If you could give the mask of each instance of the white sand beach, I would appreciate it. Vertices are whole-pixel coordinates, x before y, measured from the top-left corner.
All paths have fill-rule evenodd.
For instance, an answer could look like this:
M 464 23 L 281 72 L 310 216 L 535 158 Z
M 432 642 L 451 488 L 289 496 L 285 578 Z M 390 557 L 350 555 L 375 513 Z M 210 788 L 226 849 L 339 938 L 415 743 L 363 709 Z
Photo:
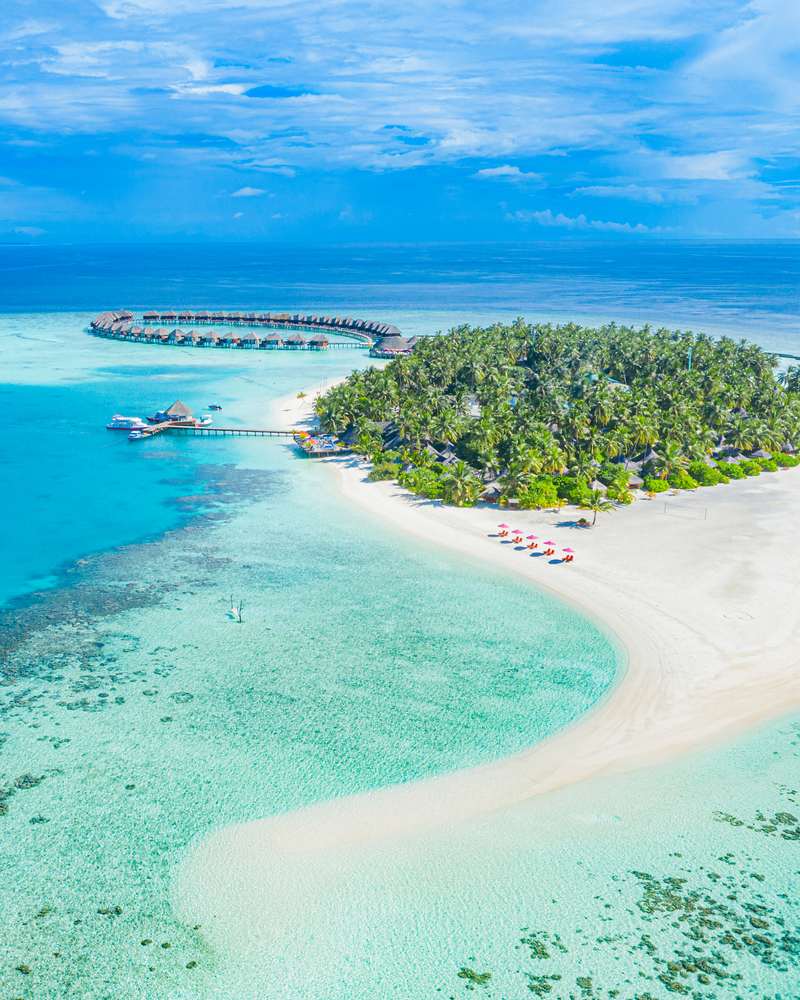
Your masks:
M 640 768 L 735 735 L 777 714 L 800 707 L 800 561 L 800 467 L 692 492 L 641 500 L 610 514 L 599 514 L 595 528 L 576 528 L 576 510 L 507 512 L 489 505 L 460 509 L 413 497 L 393 483 L 367 483 L 367 470 L 354 456 L 329 461 L 342 494 L 399 529 L 430 542 L 503 567 L 538 586 L 548 587 L 609 626 L 628 648 L 629 666 L 603 702 L 578 724 L 539 746 L 489 764 L 438 777 L 326 802 L 297 812 L 227 828 L 204 840 L 177 880 L 178 906 L 194 918 L 237 914 L 237 892 L 245 892 L 251 904 L 292 870 L 291 882 L 332 850 L 338 857 L 344 845 L 453 822 L 494 810 L 600 773 Z M 567 565 L 497 537 L 497 524 L 502 521 L 523 532 L 575 550 L 575 561 Z M 285 426 L 302 426 L 313 394 L 303 401 L 284 401 L 279 415 Z M 321 852 L 314 863 L 307 852 Z

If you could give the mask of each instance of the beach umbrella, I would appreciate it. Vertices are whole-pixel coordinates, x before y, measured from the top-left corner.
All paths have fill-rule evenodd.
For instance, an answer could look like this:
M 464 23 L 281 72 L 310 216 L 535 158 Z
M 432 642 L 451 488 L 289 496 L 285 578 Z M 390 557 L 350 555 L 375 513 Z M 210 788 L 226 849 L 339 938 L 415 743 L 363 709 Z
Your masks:
M 526 536 L 528 540 L 533 540 L 537 539 L 538 536 L 530 535 L 528 536 Z
M 551 541 L 547 541 L 547 542 L 543 543 L 548 546 L 553 546 L 555 543 Z
M 503 528 L 507 529 L 508 527 L 508 526 L 504 524 L 502 524 L 498 525 L 499 528 Z
M 573 551 L 571 548 L 564 548 L 563 551 L 569 553 L 573 553 L 574 549 Z

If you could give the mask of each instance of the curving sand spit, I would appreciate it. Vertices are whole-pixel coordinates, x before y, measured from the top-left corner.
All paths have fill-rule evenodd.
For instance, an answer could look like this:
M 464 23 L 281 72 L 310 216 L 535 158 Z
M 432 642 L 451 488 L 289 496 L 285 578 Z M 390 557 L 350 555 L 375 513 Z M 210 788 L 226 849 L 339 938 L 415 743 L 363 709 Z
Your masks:
M 299 885 L 327 858 L 342 858 L 343 845 L 457 821 L 511 804 L 604 771 L 639 768 L 732 735 L 783 711 L 800 708 L 800 467 L 690 493 L 637 502 L 612 514 L 599 514 L 596 528 L 577 529 L 575 510 L 508 513 L 489 506 L 461 510 L 412 497 L 393 483 L 367 483 L 365 470 L 353 457 L 331 460 L 341 493 L 373 514 L 422 539 L 498 565 L 538 585 L 550 588 L 607 624 L 626 645 L 630 664 L 614 689 L 591 715 L 547 742 L 505 759 L 456 773 L 330 801 L 292 813 L 226 828 L 206 839 L 187 862 L 176 883 L 177 908 L 189 919 L 240 923 L 239 942 L 258 931 L 241 915 L 244 898 L 251 913 L 263 912 L 259 900 Z M 502 522 L 576 551 L 574 563 L 555 562 L 496 537 L 497 523 Z M 282 404 L 281 417 L 288 426 L 299 426 L 304 416 L 298 403 Z

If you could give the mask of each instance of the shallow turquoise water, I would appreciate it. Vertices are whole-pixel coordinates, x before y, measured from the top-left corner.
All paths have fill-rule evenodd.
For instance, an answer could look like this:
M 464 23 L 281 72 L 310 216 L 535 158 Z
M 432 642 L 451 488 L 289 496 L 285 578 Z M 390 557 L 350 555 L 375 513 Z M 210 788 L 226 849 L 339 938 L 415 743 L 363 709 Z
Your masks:
M 533 743 L 591 707 L 608 689 L 621 658 L 615 638 L 549 596 L 469 561 L 416 543 L 344 503 L 325 468 L 302 461 L 282 442 L 154 441 L 134 450 L 99 427 L 113 411 L 147 410 L 179 397 L 198 410 L 213 398 L 224 404 L 225 421 L 264 423 L 271 398 L 337 376 L 365 361 L 359 352 L 258 357 L 108 343 L 81 333 L 90 313 L 2 317 L 0 348 L 14 416 L 29 403 L 58 418 L 58 434 L 30 424 L 2 454 L 19 461 L 7 498 L 3 595 L 18 598 L 1 622 L 6 684 L 0 688 L 0 788 L 7 811 L 0 818 L 0 988 L 10 998 L 369 1000 L 375 997 L 582 997 L 798 1000 L 797 825 L 797 719 L 785 720 L 724 747 L 657 768 L 587 782 L 462 824 L 355 846 L 316 860 L 301 881 L 280 886 L 262 903 L 274 933 L 231 961 L 172 913 L 169 891 L 176 865 L 212 829 L 333 796 L 476 763 Z M 692 261 L 652 299 L 653 283 L 581 284 L 577 313 L 620 321 L 633 317 L 718 332 L 741 320 L 767 346 L 792 350 L 791 314 L 770 286 L 704 277 L 691 301 Z M 441 296 L 428 285 L 369 286 L 369 311 L 409 332 L 432 332 L 458 321 L 514 317 L 526 287 L 530 309 L 564 310 L 565 285 L 505 285 L 487 273 L 457 285 L 437 272 Z M 251 305 L 252 286 L 231 285 L 224 273 L 215 286 L 225 305 Z M 313 288 L 327 302 L 360 297 L 351 284 Z M 246 603 L 243 627 L 226 616 L 231 592 Z M 484 987 L 456 974 L 462 967 L 493 975 Z M 309 278 L 296 286 L 298 308 L 314 301 Z M 105 488 L 123 500 L 104 504 Z
M 106 551 L 80 549 L 87 536 L 75 532 L 76 561 L 36 567 L 53 575 L 52 587 L 13 602 L 6 618 L 3 774 L 2 950 L 12 958 L 0 971 L 2 987 L 38 996 L 173 996 L 188 987 L 220 996 L 220 983 L 204 979 L 218 964 L 198 934 L 177 923 L 168 904 L 169 876 L 190 841 L 226 823 L 268 815 L 326 798 L 484 762 L 539 741 L 590 709 L 611 685 L 625 657 L 615 637 L 556 598 L 479 564 L 420 544 L 353 507 L 336 492 L 329 469 L 300 458 L 290 444 L 277 440 L 154 439 L 136 447 L 81 428 L 80 416 L 98 417 L 111 385 L 123 413 L 170 393 L 192 405 L 211 396 L 224 404 L 225 421 L 264 424 L 270 403 L 288 390 L 346 371 L 356 357 L 287 355 L 241 359 L 165 359 L 155 390 L 141 367 L 154 353 L 139 346 L 94 341 L 90 358 L 69 354 L 63 342 L 87 349 L 60 318 L 39 317 L 37 330 L 62 341 L 38 368 L 47 377 L 47 358 L 55 354 L 91 405 L 77 405 L 59 434 L 62 442 L 82 441 L 84 466 L 62 462 L 62 477 L 72 477 L 77 509 L 89 510 L 105 477 L 87 478 L 86 467 L 114 469 L 117 490 L 128 479 L 147 497 L 142 524 L 154 509 L 163 518 L 159 535 L 124 521 L 91 522 Z M 229 616 L 230 595 L 246 602 L 243 626 Z M 39 490 L 69 489 L 44 475 Z M 38 539 L 40 554 L 54 546 L 55 533 Z M 146 939 L 171 945 L 154 954 Z

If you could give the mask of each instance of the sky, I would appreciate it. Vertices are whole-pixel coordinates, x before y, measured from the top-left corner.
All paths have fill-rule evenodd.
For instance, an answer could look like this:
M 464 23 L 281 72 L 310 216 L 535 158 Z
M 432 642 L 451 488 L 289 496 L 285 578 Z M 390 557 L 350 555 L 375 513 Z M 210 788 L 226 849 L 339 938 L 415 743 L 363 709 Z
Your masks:
M 426 241 L 568 239 L 774 239 L 800 237 L 800 4 L 786 0 L 481 0 L 78 0 L 3 0 L 0 24 L 0 242 L 227 241 Z

